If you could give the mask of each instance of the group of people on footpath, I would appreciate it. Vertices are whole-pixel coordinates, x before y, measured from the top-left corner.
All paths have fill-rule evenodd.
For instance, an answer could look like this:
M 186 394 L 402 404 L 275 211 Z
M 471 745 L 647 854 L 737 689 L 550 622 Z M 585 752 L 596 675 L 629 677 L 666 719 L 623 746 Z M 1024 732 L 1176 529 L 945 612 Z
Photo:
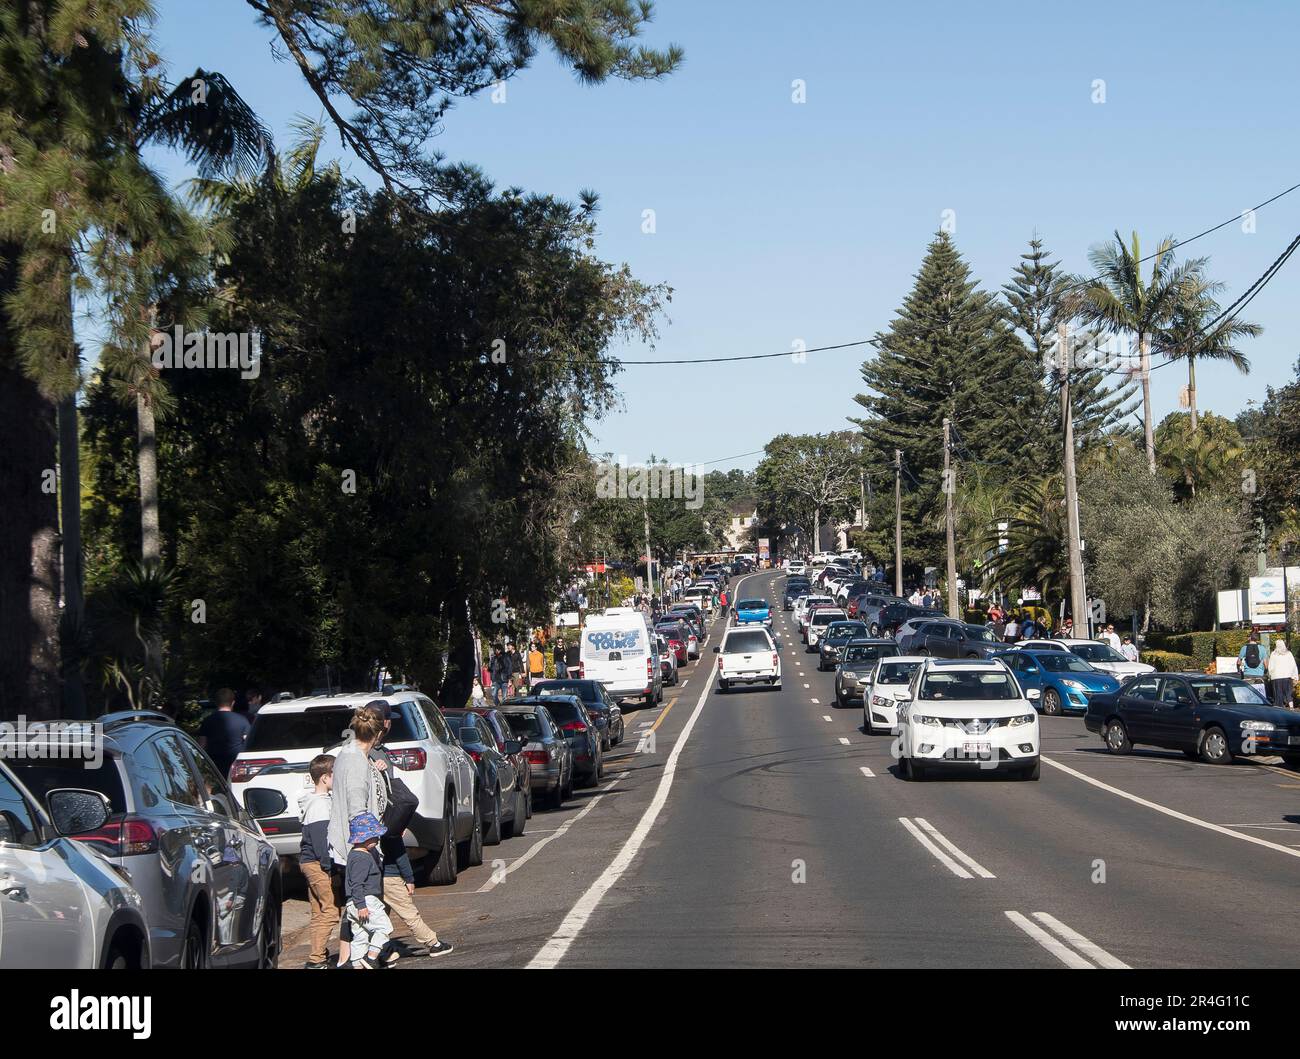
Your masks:
M 1260 641 L 1260 634 L 1252 629 L 1247 641 L 1237 653 L 1237 672 L 1250 683 L 1259 687 L 1266 698 L 1275 706 L 1282 708 L 1294 708 L 1294 687 L 1298 677 L 1297 662 L 1286 641 L 1285 635 L 1275 636 L 1271 652 L 1266 652 Z
M 532 640 L 525 656 L 509 642 L 496 644 L 484 669 L 485 673 L 475 680 L 472 695 L 475 700 L 487 698 L 483 680 L 490 686 L 493 702 L 498 705 L 511 698 L 527 693 L 531 686 L 545 678 L 547 649 L 540 640 Z M 569 644 L 561 634 L 549 648 L 556 677 L 562 679 L 578 670 L 580 659 L 579 644 L 576 639 Z
M 390 967 L 404 955 L 392 944 L 393 916 L 405 923 L 413 943 L 405 946 L 405 955 L 439 957 L 454 951 L 422 918 L 414 903 L 415 877 L 403 836 L 417 805 L 416 797 L 396 774 L 382 744 L 392 724 L 388 703 L 376 700 L 354 712 L 343 744 L 336 754 L 317 754 L 308 767 L 313 787 L 298 800 L 302 821 L 300 865 L 308 887 L 310 911 L 310 949 L 305 969 L 380 969 Z M 339 938 L 337 959 L 331 964 L 327 946 L 336 926 Z

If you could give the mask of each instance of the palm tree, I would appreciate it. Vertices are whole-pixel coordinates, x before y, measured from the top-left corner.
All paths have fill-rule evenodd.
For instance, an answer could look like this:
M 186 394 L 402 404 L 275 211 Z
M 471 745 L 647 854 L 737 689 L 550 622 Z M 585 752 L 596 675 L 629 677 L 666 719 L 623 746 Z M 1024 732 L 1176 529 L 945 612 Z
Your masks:
M 1154 336 L 1153 349 L 1170 360 L 1186 360 L 1188 369 L 1188 393 L 1191 431 L 1194 435 L 1198 428 L 1195 367 L 1197 359 L 1227 361 L 1244 375 L 1250 372 L 1250 362 L 1236 346 L 1237 339 L 1257 337 L 1263 330 L 1259 324 L 1234 318 L 1216 326 L 1207 332 L 1208 325 L 1220 315 L 1220 308 L 1214 296 L 1224 289 L 1223 283 L 1210 281 L 1199 273 L 1191 277 L 1169 323 Z
M 984 569 L 984 584 L 986 588 L 998 586 L 1015 599 L 1025 587 L 1040 589 L 1044 605 L 1065 597 L 1069 583 L 1069 567 L 1066 546 L 1066 516 L 1063 484 L 1059 475 L 1049 475 L 1041 478 L 1022 480 L 1012 487 L 1008 496 L 1009 510 L 1001 520 L 1008 528 L 1004 531 L 999 530 L 997 521 L 986 525 L 981 547 L 990 557 Z
M 1086 282 L 1079 294 L 1081 312 L 1085 318 L 1112 333 L 1132 334 L 1139 347 L 1145 445 L 1149 472 L 1155 474 L 1156 460 L 1149 380 L 1151 347 L 1154 336 L 1171 323 L 1191 280 L 1203 270 L 1205 259 L 1194 259 L 1178 264 L 1174 262 L 1172 237 L 1161 241 L 1151 259 L 1150 277 L 1144 281 L 1141 269 L 1143 261 L 1137 232 L 1133 232 L 1128 246 L 1116 230 L 1114 242 L 1091 249 L 1089 259 L 1097 275 Z

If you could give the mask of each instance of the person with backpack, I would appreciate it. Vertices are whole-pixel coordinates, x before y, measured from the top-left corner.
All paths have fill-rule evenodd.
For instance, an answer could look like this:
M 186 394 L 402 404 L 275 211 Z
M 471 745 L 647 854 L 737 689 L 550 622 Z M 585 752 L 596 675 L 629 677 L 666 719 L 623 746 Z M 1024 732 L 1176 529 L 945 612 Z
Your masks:
M 1249 635 L 1248 642 L 1239 650 L 1237 666 L 1238 671 L 1250 684 L 1262 686 L 1264 684 L 1266 671 L 1265 656 L 1259 641 L 1259 633 L 1252 630 Z

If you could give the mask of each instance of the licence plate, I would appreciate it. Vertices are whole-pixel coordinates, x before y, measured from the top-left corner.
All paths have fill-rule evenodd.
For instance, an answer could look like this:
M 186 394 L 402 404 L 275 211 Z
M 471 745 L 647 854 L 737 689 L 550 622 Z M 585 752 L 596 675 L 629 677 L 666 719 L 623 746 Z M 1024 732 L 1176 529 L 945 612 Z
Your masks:
M 1300 745 L 1300 736 L 1293 735 L 1289 736 L 1287 741 L 1289 745 Z
M 989 756 L 991 753 L 991 742 L 978 742 L 966 741 L 963 745 L 965 756 Z

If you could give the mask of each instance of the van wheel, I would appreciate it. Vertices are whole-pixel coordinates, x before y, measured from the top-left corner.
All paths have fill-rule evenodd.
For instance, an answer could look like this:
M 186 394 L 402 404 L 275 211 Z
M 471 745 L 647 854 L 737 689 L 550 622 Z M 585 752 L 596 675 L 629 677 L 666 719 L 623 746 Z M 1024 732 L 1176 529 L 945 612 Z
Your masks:
M 452 885 L 457 881 L 458 869 L 454 833 L 454 825 L 455 813 L 453 800 L 448 796 L 444 806 L 444 842 L 430 873 L 434 885 Z

